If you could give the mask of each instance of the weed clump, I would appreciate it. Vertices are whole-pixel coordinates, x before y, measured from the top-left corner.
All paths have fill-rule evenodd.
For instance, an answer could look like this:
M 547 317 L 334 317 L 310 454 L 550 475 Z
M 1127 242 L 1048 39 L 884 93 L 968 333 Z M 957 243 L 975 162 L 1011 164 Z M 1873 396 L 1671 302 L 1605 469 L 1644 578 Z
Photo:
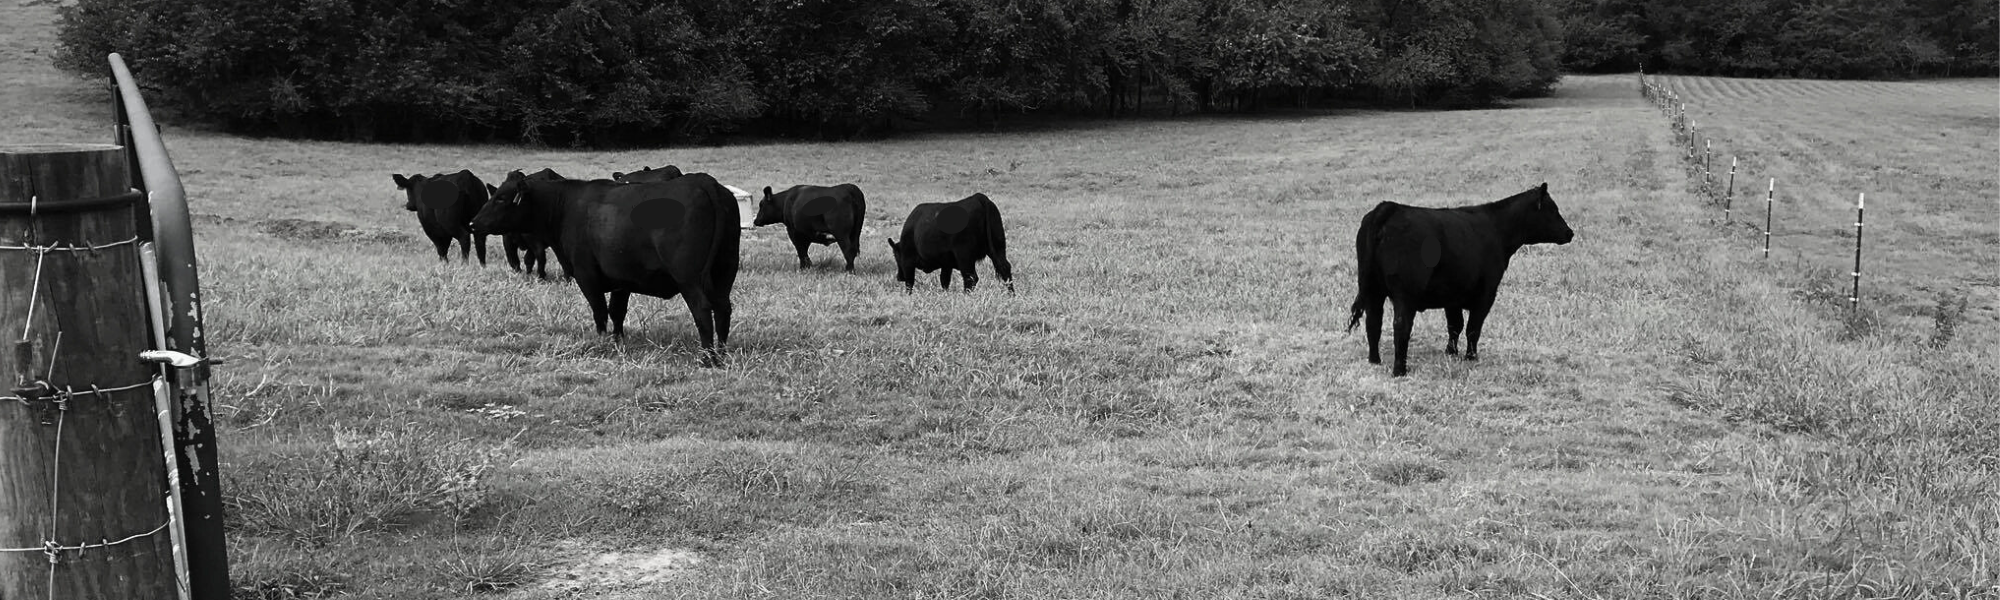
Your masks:
M 1967 293 L 1962 289 L 1940 291 L 1932 314 L 1933 326 L 1925 345 L 1933 350 L 1940 350 L 1948 346 L 1954 337 L 1959 324 L 1963 322 L 1968 306 Z
M 1398 486 L 1439 481 L 1445 479 L 1447 474 L 1443 469 L 1427 461 L 1407 458 L 1388 460 L 1368 467 L 1369 476 L 1378 481 Z
M 435 439 L 432 435 L 416 432 L 365 435 L 338 431 L 328 443 L 295 446 L 262 455 L 252 462 L 236 464 L 225 470 L 231 525 L 240 531 L 270 535 L 312 547 L 322 547 L 369 532 L 388 531 L 432 515 L 449 518 L 455 528 L 489 500 L 488 475 L 501 460 L 500 449 L 478 449 L 460 441 Z

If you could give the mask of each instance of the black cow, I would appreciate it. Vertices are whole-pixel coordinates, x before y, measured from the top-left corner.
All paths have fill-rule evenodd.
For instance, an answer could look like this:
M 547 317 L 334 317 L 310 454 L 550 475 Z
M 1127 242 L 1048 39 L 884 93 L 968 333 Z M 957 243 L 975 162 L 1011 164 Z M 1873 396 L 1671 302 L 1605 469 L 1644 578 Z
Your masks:
M 503 246 L 510 267 L 519 272 L 523 272 L 523 263 L 525 262 L 525 272 L 531 275 L 536 275 L 543 279 L 549 279 L 546 270 L 548 243 L 542 240 L 536 232 L 523 232 L 502 234 Z M 526 176 L 525 180 L 553 181 L 567 179 L 551 169 L 545 168 L 537 172 Z M 493 197 L 500 197 L 501 190 L 489 184 Z M 508 193 L 518 193 L 516 189 Z
M 1423 310 L 1445 308 L 1449 335 L 1446 353 L 1456 355 L 1458 336 L 1463 326 L 1467 339 L 1465 360 L 1477 360 L 1477 345 L 1484 320 L 1495 300 L 1499 284 L 1511 258 L 1523 245 L 1544 243 L 1565 244 L 1573 240 L 1573 233 L 1549 195 L 1546 183 L 1521 193 L 1484 205 L 1438 209 L 1414 207 L 1383 201 L 1363 217 L 1356 239 L 1359 292 L 1352 306 L 1349 331 L 1366 316 L 1370 363 L 1380 364 L 1379 344 L 1384 297 L 1395 303 L 1393 376 L 1406 376 L 1408 344 L 1415 315 Z M 1463 321 L 1462 311 L 1470 310 L 1470 322 Z
M 726 349 L 733 307 L 730 295 L 738 271 L 740 240 L 739 215 L 734 196 L 712 177 L 700 172 L 665 182 L 622 184 L 607 180 L 532 181 L 516 170 L 500 186 L 501 193 L 474 219 L 473 228 L 483 232 L 534 232 L 556 249 L 558 259 L 577 284 L 591 308 L 597 331 L 605 334 L 607 315 L 612 323 L 608 333 L 621 338 L 630 295 L 635 293 L 664 298 L 680 295 L 688 306 L 704 347 L 703 366 L 719 366 Z
M 984 194 L 976 193 L 957 202 L 920 204 L 914 207 L 903 226 L 900 243 L 895 239 L 888 240 L 897 261 L 897 280 L 904 283 L 907 291 L 913 291 L 915 270 L 929 271 L 940 270 L 940 284 L 948 290 L 953 267 L 963 274 L 965 291 L 972 292 L 978 281 L 975 266 L 980 259 L 990 257 L 995 272 L 1005 284 L 1010 293 L 1014 291 L 1010 262 L 1006 259 L 1004 223 L 995 204 Z
M 481 266 L 486 264 L 485 235 L 471 233 L 467 225 L 488 201 L 489 187 L 468 169 L 455 173 L 425 176 L 392 174 L 392 180 L 406 195 L 405 210 L 416 212 L 425 235 L 433 242 L 440 260 L 448 261 L 448 252 L 454 239 L 461 245 L 461 260 L 469 260 L 468 253 L 475 249 Z
M 615 181 L 622 183 L 665 182 L 683 176 L 683 172 L 674 165 L 667 165 L 656 170 L 650 167 L 643 167 L 640 171 L 630 173 L 614 172 L 611 178 Z
M 760 227 L 768 224 L 783 223 L 796 250 L 800 269 L 809 268 L 812 264 L 808 254 L 809 245 L 837 243 L 845 259 L 847 272 L 852 272 L 859 249 L 859 240 L 866 208 L 864 195 L 858 187 L 850 183 L 830 187 L 798 185 L 776 194 L 767 185 L 753 225 Z

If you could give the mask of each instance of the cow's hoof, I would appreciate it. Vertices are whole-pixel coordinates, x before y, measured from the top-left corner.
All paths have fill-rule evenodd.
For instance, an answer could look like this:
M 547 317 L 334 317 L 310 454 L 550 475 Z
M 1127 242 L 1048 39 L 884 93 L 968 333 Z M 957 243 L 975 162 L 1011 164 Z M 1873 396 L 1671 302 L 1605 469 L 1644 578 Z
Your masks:
M 1459 354 L 1458 349 L 1454 347 L 1447 347 L 1446 352 L 1447 355 L 1455 355 Z
M 1408 371 L 1405 369 L 1397 369 L 1392 371 L 1392 377 L 1405 377 L 1408 375 Z
M 1478 356 L 1476 354 L 1468 353 L 1464 356 L 1464 360 L 1469 362 L 1478 360 Z

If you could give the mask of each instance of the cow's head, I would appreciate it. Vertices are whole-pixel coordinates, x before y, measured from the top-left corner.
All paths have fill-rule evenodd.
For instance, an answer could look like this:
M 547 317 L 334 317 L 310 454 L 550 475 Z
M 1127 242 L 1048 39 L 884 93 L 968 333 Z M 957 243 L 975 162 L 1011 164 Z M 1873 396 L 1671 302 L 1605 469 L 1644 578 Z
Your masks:
M 783 212 L 778 201 L 773 195 L 772 187 L 766 186 L 763 190 L 763 198 L 759 203 L 757 213 L 752 224 L 759 227 L 783 222 Z
M 1516 196 L 1511 211 L 1513 232 L 1523 244 L 1540 244 L 1545 243 L 1566 244 L 1573 240 L 1574 233 L 1561 214 L 1558 207 L 1549 194 L 1547 183 Z
M 488 186 L 491 198 L 471 220 L 470 229 L 474 234 L 516 233 L 528 229 L 532 218 L 526 201 L 525 186 L 527 179 L 519 170 L 509 173 L 500 186 Z
M 916 258 L 913 250 L 906 247 L 890 237 L 887 241 L 891 249 L 897 265 L 896 281 L 902 282 L 909 289 L 914 289 L 916 266 Z
M 409 211 L 418 211 L 418 191 L 426 177 L 422 175 L 405 176 L 401 174 L 392 174 L 392 179 L 400 190 L 404 192 L 406 196 L 404 208 Z

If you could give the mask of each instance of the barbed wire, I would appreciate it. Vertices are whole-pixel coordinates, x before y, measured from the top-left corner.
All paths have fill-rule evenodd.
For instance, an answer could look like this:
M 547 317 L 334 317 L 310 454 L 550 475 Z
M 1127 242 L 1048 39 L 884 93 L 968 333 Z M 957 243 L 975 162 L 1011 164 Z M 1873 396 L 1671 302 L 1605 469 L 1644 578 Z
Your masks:
M 80 551 L 114 546 L 130 542 L 159 533 L 172 524 L 170 522 L 165 522 L 151 530 L 144 533 L 136 534 L 114 541 L 105 540 L 94 544 L 83 544 L 72 546 L 64 546 L 57 544 L 52 540 L 46 541 L 43 546 L 37 547 L 9 548 L 0 548 L 0 552 L 43 552 L 52 554 L 65 551 Z
M 25 251 L 35 253 L 34 271 L 18 351 L 18 385 L 11 390 L 14 395 L 0 396 L 0 402 L 13 401 L 32 408 L 34 402 L 48 402 L 45 410 L 54 409 L 53 423 L 55 430 L 49 474 L 49 513 L 38 546 L 0 547 L 0 553 L 41 552 L 48 558 L 47 597 L 52 600 L 56 597 L 57 570 L 64 552 L 81 552 L 118 546 L 151 537 L 169 529 L 174 521 L 170 510 L 165 520 L 152 529 L 115 540 L 104 538 L 95 543 L 65 543 L 58 539 L 56 530 L 62 511 L 60 486 L 62 479 L 61 452 L 68 414 L 75 399 L 85 395 L 107 400 L 111 394 L 142 389 L 156 389 L 164 379 L 158 372 L 144 382 L 109 388 L 93 384 L 81 392 L 69 385 L 58 389 L 51 384 L 64 333 L 57 327 L 53 348 L 48 353 L 46 370 L 37 378 L 32 359 L 33 332 L 40 291 L 49 252 L 95 252 L 127 245 L 135 245 L 141 241 L 138 235 L 126 240 L 102 244 L 65 242 L 56 244 L 39 244 L 39 228 L 33 226 L 34 217 L 41 209 L 38 196 L 32 194 L 26 208 L 31 222 L 26 241 L 0 245 L 0 251 Z M 130 201 L 138 194 L 93 200 L 92 204 Z M 118 405 L 113 403 L 113 413 L 118 413 Z
M 136 236 L 130 239 L 99 245 L 78 245 L 71 243 L 66 243 L 59 245 L 40 246 L 23 244 L 19 245 L 0 245 L 0 250 L 13 251 L 28 251 L 41 253 L 52 252 L 93 252 L 124 245 L 136 244 L 142 240 Z

